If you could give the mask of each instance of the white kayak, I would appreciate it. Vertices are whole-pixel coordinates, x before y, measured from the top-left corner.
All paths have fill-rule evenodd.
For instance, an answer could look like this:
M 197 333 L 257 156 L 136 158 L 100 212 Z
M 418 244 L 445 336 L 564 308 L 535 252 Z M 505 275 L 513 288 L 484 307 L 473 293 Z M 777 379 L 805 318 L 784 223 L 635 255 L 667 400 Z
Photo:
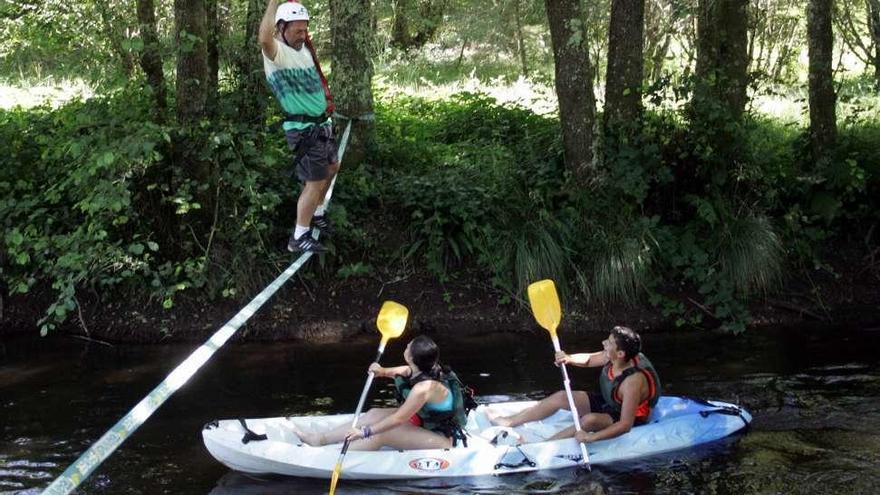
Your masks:
M 492 426 L 486 416 L 486 404 L 470 412 L 467 425 L 468 445 L 455 448 L 399 451 L 390 449 L 368 452 L 349 450 L 345 458 L 341 477 L 347 479 L 408 479 L 489 475 L 573 467 L 581 463 L 581 450 L 574 438 L 546 441 L 556 432 L 571 425 L 570 411 L 562 410 L 543 420 L 511 428 Z M 353 414 L 342 415 L 287 417 L 239 420 L 222 420 L 209 423 L 202 432 L 206 448 L 217 460 L 234 470 L 249 473 L 268 473 L 311 478 L 330 478 L 340 452 L 341 444 L 313 447 L 303 443 L 292 431 L 291 424 L 303 430 L 321 431 L 352 422 Z M 650 421 L 619 437 L 588 444 L 589 462 L 594 465 L 609 464 L 619 461 L 644 457 L 699 445 L 726 437 L 747 427 L 753 417 L 741 407 L 722 402 L 663 396 L 653 410 Z M 490 404 L 492 409 L 508 415 L 533 405 L 533 401 Z

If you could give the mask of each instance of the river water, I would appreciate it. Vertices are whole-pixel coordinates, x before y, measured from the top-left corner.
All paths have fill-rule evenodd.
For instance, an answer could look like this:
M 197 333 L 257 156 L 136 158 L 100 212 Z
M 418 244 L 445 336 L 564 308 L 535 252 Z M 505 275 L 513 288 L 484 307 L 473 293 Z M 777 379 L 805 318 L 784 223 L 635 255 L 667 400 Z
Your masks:
M 879 493 L 880 475 L 880 329 L 823 329 L 758 330 L 736 337 L 700 332 L 678 332 L 644 335 L 644 350 L 659 370 L 667 394 L 722 400 L 745 406 L 755 417 L 749 432 L 711 445 L 586 472 L 576 469 L 476 479 L 406 482 L 340 482 L 339 494 L 462 493 L 672 493 L 765 494 Z M 379 338 L 367 335 L 345 344 L 309 345 L 297 343 L 228 344 L 88 478 L 77 494 L 188 494 L 233 495 L 327 493 L 327 482 L 275 477 L 252 477 L 229 471 L 209 455 L 201 443 L 201 426 L 212 419 L 350 412 L 354 409 Z M 66 337 L 22 338 L 0 343 L 0 494 L 36 494 L 165 377 L 195 345 L 107 346 Z M 537 398 L 562 386 L 559 370 L 552 365 L 552 347 L 546 334 L 469 333 L 465 338 L 437 338 L 443 350 L 441 359 L 455 368 L 485 402 Z M 561 330 L 562 346 L 572 352 L 599 349 L 604 335 L 567 335 Z M 577 369 L 570 371 L 574 388 L 595 388 L 598 371 Z M 386 381 L 376 380 L 368 405 L 386 405 L 392 398 Z M 382 364 L 402 364 L 403 338 L 388 345 Z

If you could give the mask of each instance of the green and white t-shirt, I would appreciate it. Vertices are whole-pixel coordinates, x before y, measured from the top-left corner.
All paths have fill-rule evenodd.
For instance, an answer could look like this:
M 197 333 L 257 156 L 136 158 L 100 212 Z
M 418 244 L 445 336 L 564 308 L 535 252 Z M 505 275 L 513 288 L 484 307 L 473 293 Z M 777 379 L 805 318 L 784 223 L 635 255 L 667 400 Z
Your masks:
M 326 110 L 327 102 L 321 80 L 310 51 L 304 45 L 300 50 L 296 50 L 275 38 L 276 54 L 275 60 L 271 60 L 263 53 L 264 68 L 267 80 L 283 111 L 289 114 L 302 114 L 319 117 Z M 309 123 L 284 121 L 283 130 L 302 129 L 309 127 L 314 124 Z

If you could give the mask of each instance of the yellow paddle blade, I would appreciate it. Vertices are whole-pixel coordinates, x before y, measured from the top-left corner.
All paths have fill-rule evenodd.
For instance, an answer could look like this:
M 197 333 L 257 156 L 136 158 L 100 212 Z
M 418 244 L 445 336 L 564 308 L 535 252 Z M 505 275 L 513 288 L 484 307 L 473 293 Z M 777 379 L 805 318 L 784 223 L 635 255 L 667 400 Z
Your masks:
M 528 296 L 533 314 L 538 323 L 552 334 L 555 334 L 558 326 L 561 320 L 561 308 L 554 282 L 548 278 L 528 285 Z
M 329 495 L 333 495 L 335 491 L 339 478 L 341 470 L 341 462 L 336 464 L 336 465 L 332 474 L 330 487 L 329 491 Z
M 393 301 L 385 301 L 383 304 L 377 317 L 377 327 L 385 340 L 398 337 L 404 332 L 408 317 L 408 309 L 404 306 Z

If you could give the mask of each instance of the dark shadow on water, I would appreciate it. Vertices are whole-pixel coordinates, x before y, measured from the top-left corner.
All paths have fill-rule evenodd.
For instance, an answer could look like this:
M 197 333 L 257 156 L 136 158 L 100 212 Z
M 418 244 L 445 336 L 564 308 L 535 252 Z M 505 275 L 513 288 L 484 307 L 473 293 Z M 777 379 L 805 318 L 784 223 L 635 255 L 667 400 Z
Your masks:
M 715 458 L 723 459 L 730 454 L 741 435 L 736 435 L 697 448 L 687 449 L 611 466 L 595 466 L 591 471 L 581 468 L 492 476 L 382 481 L 341 480 L 336 492 L 340 494 L 360 495 L 493 494 L 572 494 L 641 493 L 678 493 L 680 486 L 679 478 L 692 478 Z M 251 495 L 316 494 L 327 493 L 330 481 L 269 475 L 253 475 L 231 471 L 220 479 L 209 495 Z M 664 480 L 673 481 L 672 486 L 664 486 Z
M 470 494 L 474 493 L 489 494 L 544 494 L 573 493 L 579 484 L 589 482 L 589 472 L 577 469 L 568 469 L 533 473 L 459 478 L 442 478 L 422 480 L 359 481 L 353 480 L 341 480 L 335 492 L 341 495 L 393 495 L 410 494 L 414 495 L 431 494 Z M 329 480 L 308 479 L 263 475 L 252 475 L 236 472 L 229 472 L 220 479 L 209 495 L 251 495 L 316 494 L 327 493 L 329 486 Z

